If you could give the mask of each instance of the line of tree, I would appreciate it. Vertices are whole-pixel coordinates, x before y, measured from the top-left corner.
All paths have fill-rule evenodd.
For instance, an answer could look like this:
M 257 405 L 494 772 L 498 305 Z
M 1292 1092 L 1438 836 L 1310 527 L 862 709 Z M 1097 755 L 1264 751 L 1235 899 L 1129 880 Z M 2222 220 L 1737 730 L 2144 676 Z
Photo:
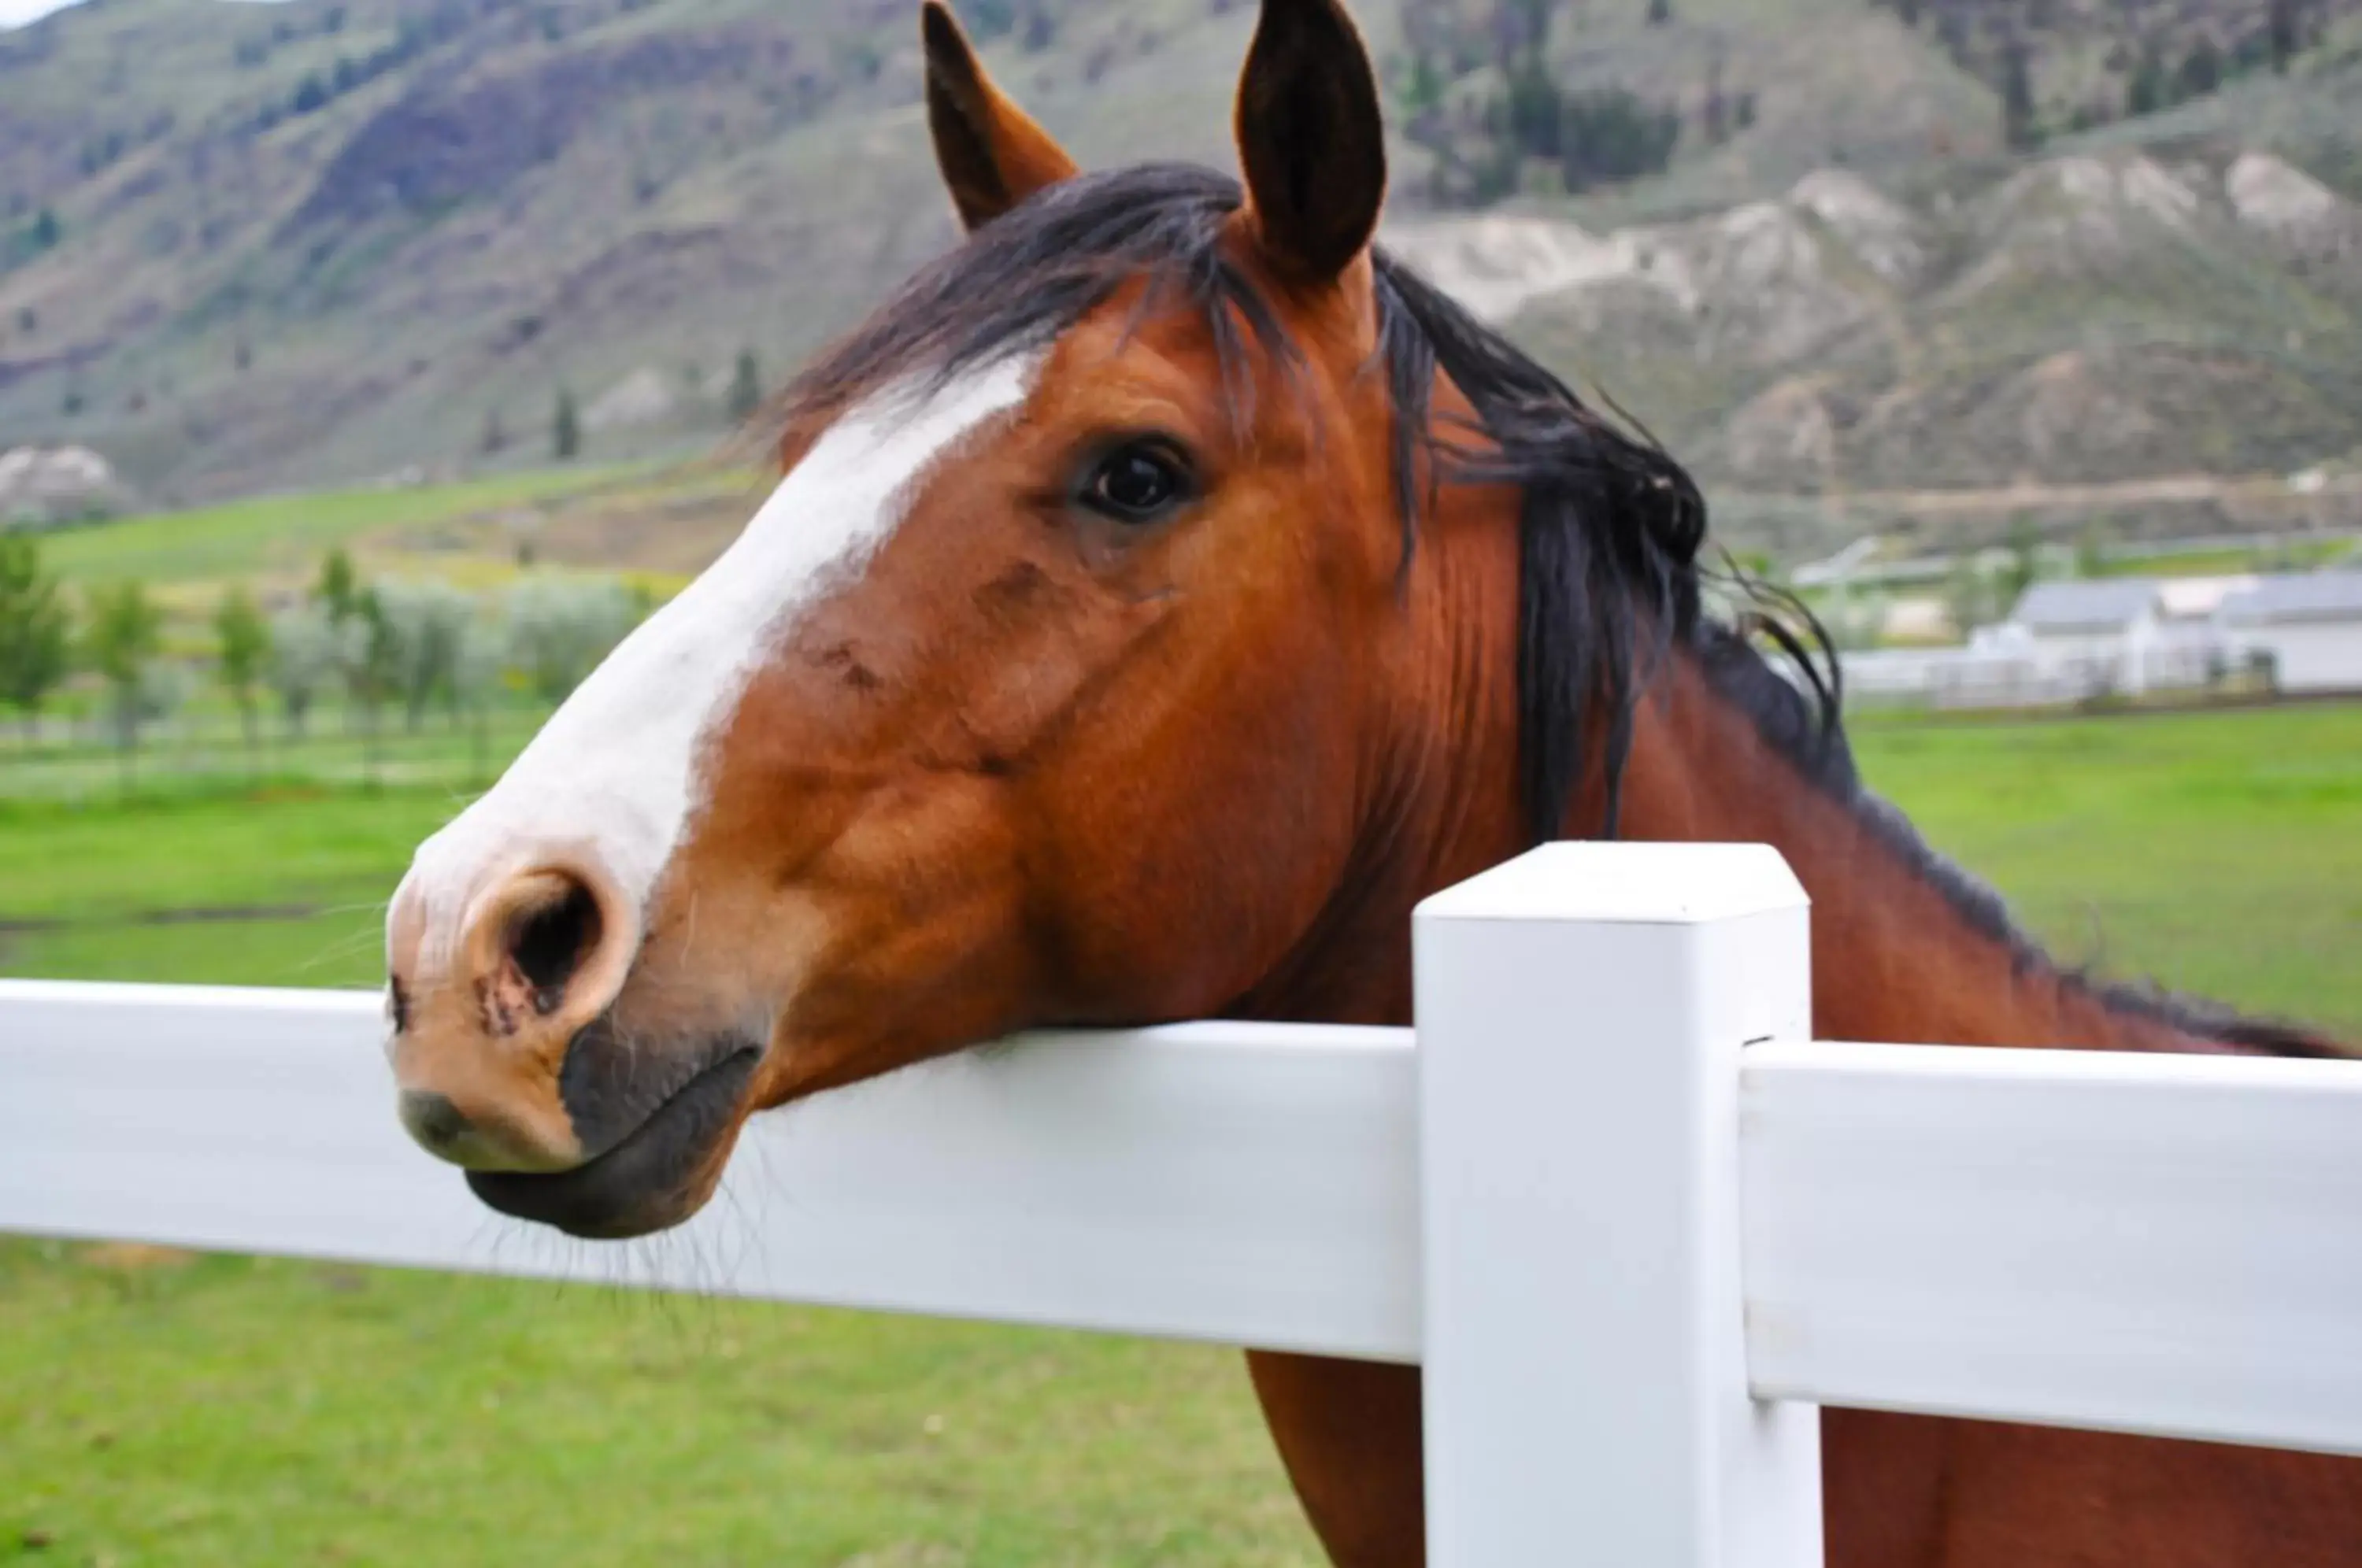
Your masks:
M 361 56 L 337 55 L 327 72 L 309 72 L 283 99 L 272 99 L 251 116 L 247 126 L 255 132 L 269 131 L 283 119 L 312 114 L 456 36 L 467 27 L 470 18 L 463 7 L 437 6 L 418 15 L 403 17 L 393 40 Z M 258 44 L 242 44 L 235 50 L 236 62 L 244 68 L 260 64 L 268 56 L 268 49 Z M 341 28 L 342 7 L 330 7 L 328 14 L 338 17 Z
M 2215 92 L 2239 76 L 2266 69 L 2285 74 L 2298 54 L 2323 42 L 2330 7 L 2320 0 L 2267 0 L 2260 12 L 2235 17 L 2125 0 L 2113 8 L 2109 24 L 2116 36 L 2107 68 L 2121 74 L 2121 97 L 2111 89 L 2070 105 L 2041 105 L 2036 78 L 2045 39 L 2061 30 L 2055 7 L 1993 7 L 1970 0 L 1869 0 L 1872 6 L 1891 9 L 1906 27 L 1916 28 L 1932 14 L 1934 37 L 1959 67 L 1989 82 L 1999 100 L 2005 139 L 2014 149 L 2032 149 L 2055 129 L 2083 130 L 2115 119 L 2155 114 Z
M 160 710 L 169 711 L 171 678 L 160 672 L 157 657 L 161 647 L 162 614 L 140 580 L 134 578 L 93 590 L 84 640 L 90 664 L 105 682 L 126 788 L 134 781 L 140 728 Z
M 1678 104 L 1652 101 L 1621 85 L 1579 86 L 1562 81 L 1551 64 L 1550 40 L 1556 6 L 1551 0 L 1496 0 L 1479 25 L 1449 0 L 1406 0 L 1403 17 L 1407 57 L 1394 73 L 1408 137 L 1436 154 L 1431 194 L 1446 204 L 1484 205 L 1518 191 L 1536 163 L 1554 170 L 1562 188 L 1574 193 L 1663 171 L 1681 141 L 1684 120 Z M 1754 121 L 1754 94 L 1726 94 L 1717 62 L 1705 90 L 1703 115 L 1710 144 Z M 1644 18 L 1651 26 L 1670 26 L 1675 17 L 1671 0 L 1646 0 Z
M 72 648 L 70 614 L 56 580 L 44 573 L 35 542 L 26 535 L 0 534 L 0 700 L 17 712 L 29 745 L 43 704 L 68 673 Z
M 362 737 L 368 777 L 381 777 L 386 721 L 397 709 L 406 732 L 417 734 L 438 711 L 452 729 L 468 729 L 480 773 L 488 760 L 490 712 L 504 690 L 553 705 L 562 701 L 651 609 L 652 596 L 608 578 L 535 577 L 517 581 L 495 606 L 436 581 L 367 580 L 347 551 L 331 550 L 304 600 L 268 616 L 244 584 L 227 587 L 210 614 L 212 676 L 237 712 L 251 775 L 263 767 L 262 698 L 275 697 L 288 739 L 301 739 L 323 698 L 339 694 L 348 722 Z M 142 734 L 184 703 L 193 684 L 189 668 L 164 656 L 164 612 L 145 583 L 135 579 L 101 585 L 83 595 L 79 622 L 60 581 L 44 569 L 32 537 L 0 534 L 0 704 L 15 710 L 29 747 L 42 711 L 78 666 L 98 678 L 126 788 L 135 783 Z
M 270 628 L 245 586 L 234 585 L 226 594 L 212 617 L 217 655 L 216 676 L 237 709 L 249 759 L 249 771 L 260 747 L 256 691 L 266 675 L 271 649 Z

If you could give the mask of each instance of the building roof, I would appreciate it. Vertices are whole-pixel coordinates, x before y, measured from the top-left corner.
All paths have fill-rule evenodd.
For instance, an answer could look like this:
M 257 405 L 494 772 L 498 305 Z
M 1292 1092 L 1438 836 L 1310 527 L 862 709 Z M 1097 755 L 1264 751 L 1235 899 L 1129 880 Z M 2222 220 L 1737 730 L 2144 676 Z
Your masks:
M 2226 600 L 2222 610 L 2223 619 L 2235 625 L 2297 622 L 2362 621 L 2362 571 L 2340 570 L 2262 577 L 2252 589 Z
M 2196 620 L 2214 616 L 2228 600 L 2255 587 L 2260 580 L 2254 573 L 2230 576 L 2186 577 L 2166 578 L 2158 582 L 2160 608 L 2169 620 Z
M 2119 631 L 2158 606 L 2160 584 L 2146 577 L 2105 580 L 2042 581 L 2030 585 L 2018 601 L 2010 620 L 2037 634 Z

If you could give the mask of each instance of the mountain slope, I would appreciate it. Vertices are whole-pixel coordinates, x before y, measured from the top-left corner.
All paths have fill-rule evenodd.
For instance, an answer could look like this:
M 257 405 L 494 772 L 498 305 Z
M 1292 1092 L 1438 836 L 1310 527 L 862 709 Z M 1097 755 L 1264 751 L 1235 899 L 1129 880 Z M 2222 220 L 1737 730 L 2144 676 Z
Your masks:
M 722 431 L 733 360 L 750 348 L 775 379 L 955 235 L 926 151 L 911 0 L 310 0 L 260 8 L 207 0 L 93 0 L 0 39 L 0 443 L 85 442 L 157 500 L 541 458 L 561 389 L 587 411 L 594 456 L 711 443 Z M 1689 116 L 1663 174 L 1571 200 L 1533 195 L 1473 216 L 1429 208 L 1431 148 L 1401 140 L 1392 237 L 1559 366 L 1603 381 L 1721 484 L 1761 491 L 2119 479 L 2202 466 L 2236 472 L 2332 458 L 2356 447 L 2355 126 L 2362 124 L 2362 31 L 2348 15 L 2283 78 L 2250 77 L 2166 112 L 2093 127 L 2026 161 L 2003 151 L 2000 101 L 1930 27 L 1852 0 L 1680 0 L 1653 26 L 1642 0 L 1562 1 L 1552 66 L 1575 86 L 1623 83 Z M 1229 99 L 1253 17 L 1250 0 L 978 0 L 993 69 L 1090 163 L 1178 156 L 1226 164 Z M 1359 7 L 1391 82 L 1405 78 L 1413 5 Z M 1700 134 L 1698 91 L 1710 77 L 1758 104 L 1746 127 Z

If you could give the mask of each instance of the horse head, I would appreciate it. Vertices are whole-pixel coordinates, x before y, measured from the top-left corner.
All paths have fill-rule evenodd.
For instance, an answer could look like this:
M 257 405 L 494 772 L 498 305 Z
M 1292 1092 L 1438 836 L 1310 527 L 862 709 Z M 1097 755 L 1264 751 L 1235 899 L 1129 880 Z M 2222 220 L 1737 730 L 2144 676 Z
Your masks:
M 394 1065 L 405 1126 L 497 1209 L 590 1236 L 642 1233 L 685 1219 L 711 1195 L 744 1121 L 755 1111 L 1033 1025 L 1137 1023 L 1269 1004 L 1275 977 L 1317 970 L 1328 946 L 1358 941 L 1356 865 L 1373 841 L 1405 833 L 1406 770 L 1440 769 L 1454 703 L 1499 701 L 1476 670 L 1512 654 L 1506 627 L 1481 649 L 1454 649 L 1450 603 L 1515 580 L 1515 547 L 1457 559 L 1409 544 L 1405 510 L 1428 471 L 1400 404 L 1425 405 L 1432 361 L 1386 350 L 1372 241 L 1385 187 L 1378 96 L 1365 49 L 1335 0 L 1266 0 L 1237 94 L 1242 182 L 1176 165 L 1086 174 L 990 81 L 946 9 L 923 9 L 929 117 L 940 165 L 968 237 L 806 373 L 788 395 L 778 486 L 723 557 L 632 635 L 566 702 L 493 789 L 419 848 L 388 919 Z M 1500 767 L 1451 810 L 1507 797 Z M 1336 1009 L 1386 1011 L 1399 998 L 1338 998 Z

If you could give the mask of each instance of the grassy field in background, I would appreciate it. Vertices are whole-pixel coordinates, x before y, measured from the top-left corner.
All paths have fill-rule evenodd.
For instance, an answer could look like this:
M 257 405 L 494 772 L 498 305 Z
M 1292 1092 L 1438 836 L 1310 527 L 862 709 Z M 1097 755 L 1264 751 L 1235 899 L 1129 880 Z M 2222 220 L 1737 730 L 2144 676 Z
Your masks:
M 2342 704 L 2083 720 L 1856 724 L 1854 739 L 1867 778 L 1914 818 L 1936 845 L 1994 883 L 2059 957 L 2228 1001 L 2247 1010 L 2315 1021 L 2362 1040 L 2362 705 Z
M 138 577 L 154 582 L 230 578 L 274 569 L 304 568 L 328 548 L 370 531 L 432 525 L 485 510 L 576 492 L 629 471 L 590 469 L 576 470 L 534 470 L 452 483 L 252 498 L 211 507 L 150 515 L 49 534 L 40 540 L 45 564 L 69 581 Z
M 0 805 L 38 801 L 117 806 L 127 793 L 157 805 L 199 796 L 218 798 L 249 792 L 399 786 L 434 787 L 469 793 L 484 787 L 546 719 L 548 708 L 518 696 L 456 723 L 436 711 L 414 732 L 397 713 L 381 714 L 375 736 L 333 704 L 322 706 L 301 735 L 291 735 L 281 720 L 266 717 L 251 747 L 227 702 L 210 693 L 166 725 L 150 725 L 128 758 L 88 720 L 49 723 L 39 745 L 0 739 Z
M 784 1564 L 874 1567 L 1316 1563 L 1232 1355 L 1198 1348 L 535 1285 L 16 1241 L 0 1247 L 0 1562 L 27 1539 L 50 1542 L 24 1559 L 82 1563 Z M 1944 848 L 1993 879 L 2066 955 L 2362 1033 L 2362 705 L 2203 714 L 2046 722 L 1864 723 L 1856 732 L 1865 772 Z M 449 789 L 304 789 L 260 801 L 217 790 L 152 800 L 0 803 L 0 973 L 305 985 L 372 985 L 379 976 L 378 911 L 414 843 L 458 803 Z

